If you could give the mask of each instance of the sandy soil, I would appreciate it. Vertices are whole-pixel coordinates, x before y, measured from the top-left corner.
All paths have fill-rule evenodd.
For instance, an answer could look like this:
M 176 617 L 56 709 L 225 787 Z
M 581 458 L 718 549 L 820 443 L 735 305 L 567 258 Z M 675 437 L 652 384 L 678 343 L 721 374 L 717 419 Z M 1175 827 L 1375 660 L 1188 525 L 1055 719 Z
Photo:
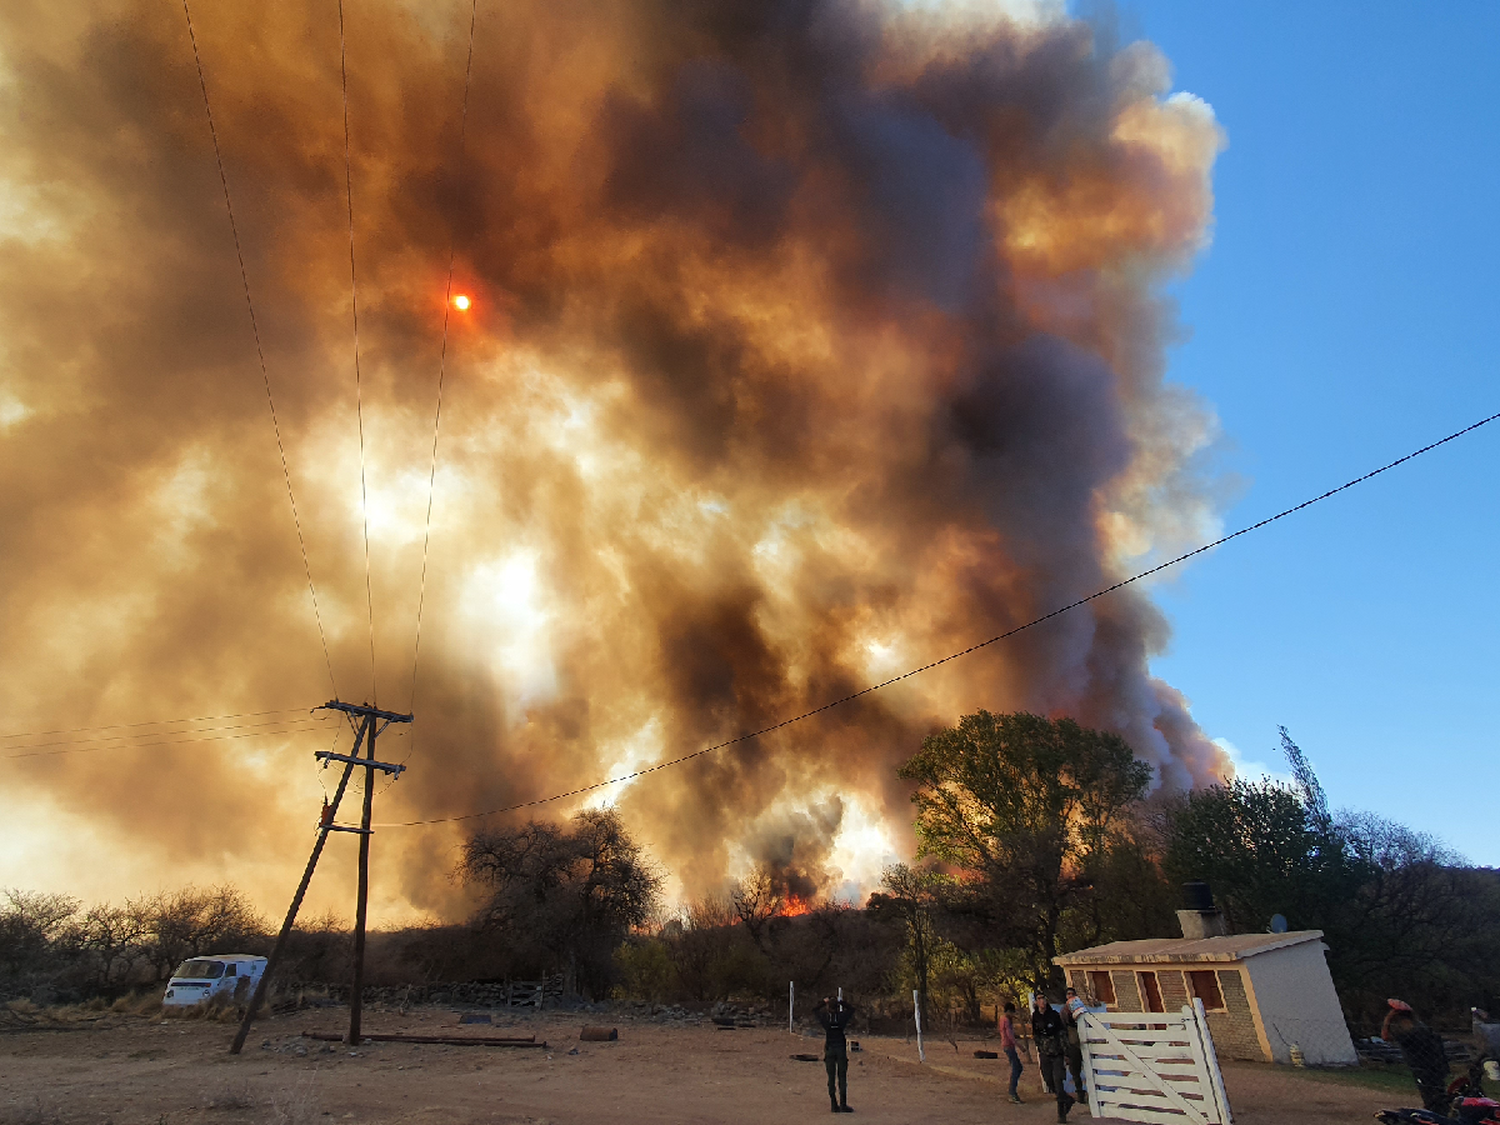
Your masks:
M 452 1011 L 368 1012 L 365 1031 L 431 1034 L 536 1034 L 550 1043 L 548 1050 L 369 1043 L 357 1049 L 302 1039 L 300 1031 L 342 1031 L 345 1017 L 334 1009 L 260 1021 L 240 1058 L 227 1054 L 233 1024 L 106 1015 L 68 1029 L 0 1033 L 0 1121 L 8 1125 L 48 1125 L 53 1122 L 123 1125 L 385 1123 L 788 1122 L 829 1116 L 823 1065 L 790 1059 L 792 1053 L 820 1053 L 821 1041 L 767 1028 L 719 1031 L 711 1023 L 664 1024 L 623 1016 L 547 1014 L 511 1020 L 505 1029 L 461 1025 Z M 850 1068 L 850 1121 L 1045 1124 L 1055 1120 L 1055 1106 L 1041 1094 L 1034 1066 L 1022 1078 L 1023 1106 L 1004 1100 L 1005 1061 L 973 1059 L 978 1042 L 929 1043 L 927 1065 L 918 1064 L 914 1043 L 864 1036 Z M 1249 1064 L 1228 1064 L 1224 1079 L 1238 1125 L 1369 1122 L 1374 1109 L 1401 1099 L 1357 1083 Z M 584 1022 L 618 1026 L 618 1042 L 579 1043 Z M 1091 1120 L 1081 1106 L 1072 1121 Z

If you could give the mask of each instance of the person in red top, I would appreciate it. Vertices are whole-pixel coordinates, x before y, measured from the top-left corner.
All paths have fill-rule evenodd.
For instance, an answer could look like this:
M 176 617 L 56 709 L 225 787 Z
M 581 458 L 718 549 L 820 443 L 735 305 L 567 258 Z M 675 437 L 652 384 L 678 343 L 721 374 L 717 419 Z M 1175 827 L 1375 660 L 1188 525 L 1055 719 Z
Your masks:
M 1010 1063 L 1011 1067 L 1009 1090 L 1009 1101 L 1014 1104 L 1023 1104 L 1018 1092 L 1018 1084 L 1023 1068 L 1019 1058 L 1014 1021 L 1017 1009 L 1014 1003 L 1008 1001 L 1004 1006 L 1004 1013 L 1001 1018 L 999 1028 L 1002 1048 Z

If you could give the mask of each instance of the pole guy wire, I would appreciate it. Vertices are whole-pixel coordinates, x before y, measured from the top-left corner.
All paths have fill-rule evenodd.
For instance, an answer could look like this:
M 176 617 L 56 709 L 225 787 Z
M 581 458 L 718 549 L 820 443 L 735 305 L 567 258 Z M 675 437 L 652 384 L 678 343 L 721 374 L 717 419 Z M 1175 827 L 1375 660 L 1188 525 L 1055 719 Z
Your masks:
M 984 649 L 1257 530 L 1343 492 L 1500 419 L 1500 413 L 1495 413 L 1388 463 L 1300 503 L 1050 611 L 991 638 L 770 725 L 624 775 L 544 797 L 474 813 L 376 825 L 383 828 L 408 827 L 469 820 L 543 805 L 634 780 L 763 736 L 785 728 Z
M 372 586 L 368 521 L 368 506 L 365 441 L 362 406 L 362 387 L 360 361 L 357 277 L 355 255 L 355 237 L 352 201 L 352 182 L 344 12 L 342 0 L 338 0 L 338 10 L 346 188 L 351 278 L 351 301 L 357 417 L 359 439 L 361 499 L 372 683 L 372 699 L 378 704 Z
M 328 674 L 335 699 L 338 695 L 326 635 L 310 567 L 306 543 L 290 478 L 287 458 L 252 299 L 248 275 L 233 210 L 228 182 L 206 85 L 206 79 L 187 0 L 182 0 L 206 115 L 241 277 L 258 359 L 273 425 L 282 470 L 296 530 L 298 541 Z

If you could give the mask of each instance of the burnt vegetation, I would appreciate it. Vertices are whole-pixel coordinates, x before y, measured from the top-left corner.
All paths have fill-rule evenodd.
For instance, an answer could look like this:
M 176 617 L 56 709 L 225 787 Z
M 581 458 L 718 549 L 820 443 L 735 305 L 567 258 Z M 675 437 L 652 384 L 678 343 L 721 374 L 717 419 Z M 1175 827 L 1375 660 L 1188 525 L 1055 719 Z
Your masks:
M 1261 931 L 1278 912 L 1293 929 L 1323 929 L 1332 973 L 1353 1031 L 1372 1032 L 1388 995 L 1418 999 L 1439 1024 L 1466 1025 L 1468 1006 L 1493 1007 L 1500 990 L 1500 871 L 1467 864 L 1432 838 L 1366 813 L 1330 812 L 1309 766 L 1299 762 L 1296 784 L 1240 780 L 1185 792 L 1149 794 L 1150 772 L 1118 737 L 1031 715 L 978 713 L 928 737 L 900 773 L 913 783 L 919 851 L 915 863 L 891 865 L 863 907 L 804 895 L 801 880 L 766 864 L 724 890 L 666 911 L 662 903 L 663 876 L 615 810 L 588 810 L 563 823 L 535 821 L 471 836 L 453 875 L 483 891 L 482 905 L 468 921 L 371 934 L 367 980 L 372 987 L 431 986 L 446 982 L 560 981 L 565 996 L 674 1003 L 744 1002 L 780 1006 L 794 981 L 800 1010 L 840 986 L 875 1020 L 905 1020 L 916 989 L 933 1030 L 989 1020 L 996 1005 L 1033 987 L 1061 985 L 1052 956 L 1101 942 L 1173 935 L 1181 882 L 1210 881 L 1232 932 Z M 225 952 L 264 952 L 270 944 L 267 924 L 233 887 L 184 890 L 88 908 L 67 897 L 12 890 L 0 896 L 0 996 L 58 1002 L 117 997 L 159 987 L 183 959 Z M 331 915 L 301 922 L 279 978 L 283 985 L 346 989 L 351 967 L 348 924 Z

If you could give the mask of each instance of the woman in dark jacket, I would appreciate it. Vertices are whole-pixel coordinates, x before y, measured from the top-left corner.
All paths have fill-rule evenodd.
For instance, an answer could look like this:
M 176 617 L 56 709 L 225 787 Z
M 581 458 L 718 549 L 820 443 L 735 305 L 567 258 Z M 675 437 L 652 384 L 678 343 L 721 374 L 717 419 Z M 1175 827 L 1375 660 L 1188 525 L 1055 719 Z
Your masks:
M 1032 1032 L 1045 1082 L 1050 1085 L 1056 1096 L 1058 1121 L 1066 1122 L 1068 1112 L 1075 1100 L 1065 1092 L 1066 1070 L 1066 1030 L 1061 1016 L 1049 1004 L 1044 994 L 1038 992 L 1035 996 L 1034 1009 L 1032 1013 Z

